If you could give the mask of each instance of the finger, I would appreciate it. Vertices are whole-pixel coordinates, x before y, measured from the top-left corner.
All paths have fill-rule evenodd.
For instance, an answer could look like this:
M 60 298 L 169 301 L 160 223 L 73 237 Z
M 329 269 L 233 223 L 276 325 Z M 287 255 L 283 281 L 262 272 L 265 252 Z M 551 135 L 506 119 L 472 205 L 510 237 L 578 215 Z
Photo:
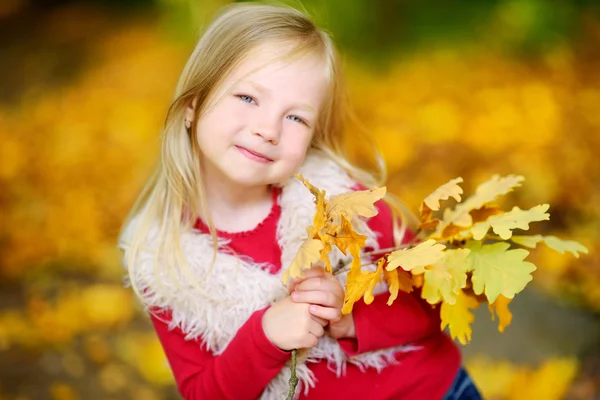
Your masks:
M 331 322 L 327 319 L 325 319 L 318 316 L 312 315 L 312 312 L 311 314 L 311 318 L 316 322 L 320 324 L 321 326 L 326 327 Z
M 335 278 L 331 279 L 327 277 L 314 277 L 305 280 L 297 284 L 294 289 L 296 291 L 309 291 L 313 290 L 328 291 L 333 293 L 339 297 L 344 297 L 344 291 L 342 287 L 339 283 Z
M 313 338 L 309 341 L 311 342 L 306 343 L 301 347 L 305 348 L 311 348 L 317 345 L 319 337 L 318 337 L 314 335 L 310 334 L 310 338 Z
M 328 307 L 324 307 L 316 305 L 312 305 L 308 308 L 310 313 L 313 317 L 317 317 L 324 320 L 328 320 L 330 322 L 335 322 L 341 320 L 341 309 L 337 308 Z
M 303 279 L 296 277 L 291 281 L 291 282 L 288 288 L 288 292 L 291 293 L 295 290 L 296 290 L 296 285 L 297 287 L 298 283 L 302 282 Z
M 314 291 L 299 291 L 297 290 L 291 294 L 292 301 L 296 303 L 308 303 L 315 304 L 327 307 L 336 307 L 341 308 L 343 304 L 343 299 L 331 292 L 318 290 Z
M 302 275 L 298 277 L 294 277 L 288 287 L 288 292 L 291 293 L 296 289 L 297 285 L 308 279 L 322 276 L 327 275 L 322 267 L 317 266 L 306 270 L 302 271 Z
M 309 325 L 309 332 L 318 338 L 322 336 L 324 333 L 324 328 L 321 324 L 317 323 L 313 323 Z
M 312 266 L 311 268 L 303 270 L 301 278 L 305 279 L 318 276 L 322 276 L 326 275 L 325 269 L 323 267 L 319 266 Z

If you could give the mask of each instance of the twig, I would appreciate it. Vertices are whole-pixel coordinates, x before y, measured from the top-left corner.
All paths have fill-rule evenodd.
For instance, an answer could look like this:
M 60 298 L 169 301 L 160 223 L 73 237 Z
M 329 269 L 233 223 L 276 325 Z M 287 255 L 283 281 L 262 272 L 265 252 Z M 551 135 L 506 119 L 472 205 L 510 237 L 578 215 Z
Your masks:
M 289 390 L 287 400 L 293 400 L 295 394 L 295 390 L 298 383 L 298 378 L 296 374 L 296 370 L 297 360 L 296 358 L 297 354 L 297 349 L 293 349 L 292 352 L 291 371 L 291 375 L 289 381 Z

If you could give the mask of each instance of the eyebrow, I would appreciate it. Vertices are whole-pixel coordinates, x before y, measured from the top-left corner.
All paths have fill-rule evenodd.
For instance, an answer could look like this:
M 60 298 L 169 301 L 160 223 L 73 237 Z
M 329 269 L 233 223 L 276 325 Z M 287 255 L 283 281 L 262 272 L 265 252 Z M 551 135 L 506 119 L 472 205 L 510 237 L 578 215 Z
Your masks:
M 271 93 L 270 89 L 267 88 L 259 83 L 248 80 L 249 81 L 242 81 L 252 86 L 258 91 L 264 93 L 270 94 Z M 294 105 L 293 103 L 293 108 L 301 109 L 312 112 L 316 112 L 315 108 L 305 103 L 295 103 Z

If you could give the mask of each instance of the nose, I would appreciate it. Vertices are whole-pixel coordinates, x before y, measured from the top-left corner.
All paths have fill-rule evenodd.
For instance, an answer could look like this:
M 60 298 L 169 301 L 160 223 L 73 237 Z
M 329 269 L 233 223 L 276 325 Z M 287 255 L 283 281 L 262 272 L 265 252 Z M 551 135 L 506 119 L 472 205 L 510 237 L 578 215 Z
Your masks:
M 255 121 L 255 125 L 252 131 L 253 135 L 260 136 L 264 140 L 273 144 L 273 145 L 277 145 L 280 141 L 281 129 L 281 123 L 278 118 L 273 115 L 263 115 Z

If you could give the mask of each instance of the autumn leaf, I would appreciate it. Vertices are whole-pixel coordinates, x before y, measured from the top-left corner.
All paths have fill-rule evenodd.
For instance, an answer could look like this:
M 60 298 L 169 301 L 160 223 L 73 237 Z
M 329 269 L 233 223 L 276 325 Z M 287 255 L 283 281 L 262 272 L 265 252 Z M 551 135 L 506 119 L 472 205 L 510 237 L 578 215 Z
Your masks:
M 440 201 L 453 197 L 456 201 L 460 202 L 463 189 L 457 184 L 463 182 L 463 178 L 459 177 L 444 184 L 438 188 L 424 199 L 422 206 L 425 205 L 430 209 L 434 211 L 439 210 L 440 205 Z
M 315 187 L 306 179 L 300 174 L 296 174 L 295 177 L 303 183 L 311 193 L 315 196 L 316 200 L 316 210 L 313 222 L 315 232 L 320 232 L 325 226 L 326 222 L 325 203 L 326 205 L 325 196 L 326 192 Z
M 490 245 L 483 245 L 478 241 L 470 241 L 465 246 L 472 251 L 467 258 L 468 264 L 468 270 L 473 272 L 471 280 L 473 284 L 473 290 L 475 294 L 485 293 L 489 303 L 493 303 L 500 294 L 511 299 L 525 287 L 532 279 L 531 273 L 536 270 L 536 266 L 529 262 L 523 261 L 529 254 L 528 250 L 518 249 L 507 250 L 511 246 L 504 242 L 495 243 Z
M 419 210 L 420 218 L 419 216 L 420 225 L 419 227 L 422 231 L 428 229 L 423 227 L 423 226 L 427 224 L 430 220 L 433 214 L 433 210 L 432 210 L 424 203 L 422 203 L 420 208 Z M 438 223 L 439 225 L 439 219 L 437 224 L 436 222 L 436 227 Z
M 447 303 L 455 305 L 457 293 L 466 286 L 467 275 L 466 274 L 467 266 L 466 259 L 470 251 L 467 249 L 457 249 L 444 251 L 442 258 L 430 266 L 425 268 L 422 296 L 425 299 L 431 304 L 435 304 L 442 300 Z
M 377 284 L 381 281 L 383 269 L 383 264 L 385 263 L 385 259 L 381 258 L 378 263 L 375 271 L 359 271 L 356 273 L 349 273 L 346 285 L 346 291 L 342 313 L 345 315 L 351 313 L 355 302 L 359 301 L 362 296 L 366 304 L 370 304 L 374 299 L 373 290 Z
M 498 196 L 503 195 L 509 192 L 514 188 L 520 186 L 524 178 L 517 175 L 510 175 L 502 178 L 495 174 L 491 179 L 478 186 L 475 194 L 456 206 L 455 210 L 448 210 L 444 212 L 444 217 L 442 222 L 438 228 L 440 232 L 451 223 L 457 226 L 464 227 L 470 227 L 473 221 L 469 211 L 479 209 L 487 203 L 495 200 Z
M 333 196 L 326 202 L 325 212 L 328 217 L 335 220 L 344 215 L 348 220 L 352 220 L 353 216 L 356 215 L 369 218 L 377 215 L 377 209 L 374 204 L 379 200 L 383 198 L 386 192 L 386 187 L 376 188 L 376 189 L 351 192 Z
M 460 227 L 453 224 L 449 224 L 449 225 L 445 227 L 442 231 L 440 236 L 437 236 L 442 240 L 444 240 L 449 239 L 457 235 L 468 228 Z
M 441 222 L 437 219 L 430 221 L 433 211 L 439 210 L 441 200 L 447 200 L 450 196 L 460 202 L 463 191 L 461 187 L 457 184 L 463 181 L 460 177 L 448 182 L 438 188 L 432 193 L 425 198 L 421 205 L 419 210 L 420 216 L 420 230 L 429 230 L 434 228 Z
M 324 247 L 322 241 L 315 239 L 308 239 L 302 244 L 297 253 L 289 268 L 283 273 L 282 278 L 283 283 L 286 285 L 290 277 L 300 277 L 302 269 L 310 268 L 313 263 L 318 262 L 321 258 L 321 251 Z M 312 227 L 308 227 L 307 230 L 310 234 Z
M 413 286 L 417 288 L 422 288 L 424 284 L 424 279 L 423 274 L 417 274 L 419 275 L 414 275 L 412 276 Z
M 473 224 L 483 221 L 487 220 L 491 216 L 501 214 L 504 212 L 497 206 L 493 205 L 485 205 L 478 209 L 471 210 L 469 213 L 471 216 Z
M 349 247 L 354 244 L 361 248 L 365 245 L 366 236 L 357 234 L 353 229 L 352 225 L 344 215 L 341 215 L 341 225 L 332 225 L 332 228 L 328 233 L 333 244 L 340 249 L 344 255 Z
M 436 219 L 426 221 L 422 221 L 419 227 L 419 228 L 421 231 L 425 231 L 434 229 L 438 226 L 441 221 L 439 219 L 435 218 Z
M 536 245 L 541 242 L 545 243 L 548 247 L 562 254 L 566 252 L 570 252 L 577 258 L 579 258 L 579 253 L 588 254 L 588 250 L 586 247 L 575 241 L 569 240 L 564 240 L 560 239 L 555 236 L 544 236 L 540 235 L 524 236 L 519 236 L 513 235 L 511 238 L 512 241 L 523 246 L 531 248 L 536 248 Z
M 516 206 L 510 211 L 502 214 L 492 216 L 487 219 L 472 226 L 470 230 L 475 240 L 481 240 L 487 233 L 490 228 L 504 240 L 509 239 L 512 235 L 512 229 L 529 230 L 529 223 L 539 221 L 548 220 L 550 216 L 547 212 L 549 206 L 547 203 L 533 207 L 528 210 L 522 210 Z
M 508 304 L 512 301 L 508 298 L 500 294 L 494 302 L 487 305 L 491 313 L 492 319 L 493 320 L 495 319 L 495 315 L 497 315 L 499 324 L 497 329 L 502 333 L 507 326 L 509 326 L 512 320 L 512 314 L 508 308 Z
M 387 258 L 388 262 L 386 269 L 389 271 L 400 267 L 407 271 L 411 271 L 414 273 L 423 273 L 423 268 L 436 262 L 443 257 L 445 246 L 442 244 L 438 244 L 435 240 L 431 239 L 424 242 L 412 248 L 396 250 L 390 253 Z
M 474 320 L 474 315 L 468 310 L 478 308 L 479 303 L 475 298 L 468 295 L 461 290 L 457 295 L 455 304 L 451 304 L 443 302 L 441 306 L 440 314 L 441 318 L 441 329 L 443 330 L 448 325 L 450 334 L 453 339 L 458 339 L 461 344 L 465 345 L 471 340 L 472 330 L 470 325 Z
M 329 273 L 332 273 L 332 268 L 331 261 L 329 255 L 332 249 L 331 242 L 329 241 L 321 241 L 321 242 L 323 246 L 320 251 L 320 257 L 319 259 L 323 264 L 325 271 Z
M 409 293 L 413 290 L 413 281 L 411 275 L 406 271 L 396 269 L 389 271 L 385 270 L 383 271 L 384 279 L 389 287 L 390 296 L 388 300 L 387 305 L 391 305 L 398 295 L 399 290 Z

